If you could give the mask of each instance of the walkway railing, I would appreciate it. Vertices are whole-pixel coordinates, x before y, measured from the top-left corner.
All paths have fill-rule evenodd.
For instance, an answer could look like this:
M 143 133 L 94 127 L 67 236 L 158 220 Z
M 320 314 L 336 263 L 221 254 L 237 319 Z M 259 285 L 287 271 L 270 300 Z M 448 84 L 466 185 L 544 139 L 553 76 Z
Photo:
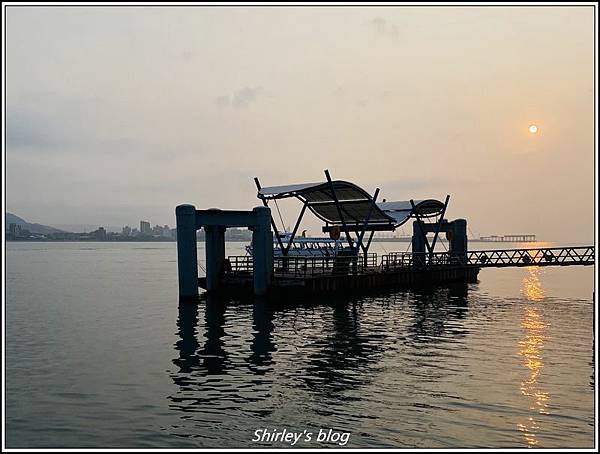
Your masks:
M 375 253 L 369 253 L 366 257 L 362 255 L 327 257 L 303 257 L 291 256 L 274 258 L 274 272 L 277 276 L 288 277 L 306 277 L 322 275 L 342 275 L 392 271 L 401 269 L 430 268 L 449 266 L 500 267 L 593 265 L 595 258 L 595 246 L 583 247 L 541 248 L 494 250 L 479 250 L 467 252 L 466 257 L 453 256 L 448 252 L 414 254 L 410 252 L 394 252 L 380 256 Z M 252 256 L 229 256 L 226 272 L 231 275 L 251 274 L 253 270 Z
M 428 267 L 446 265 L 462 265 L 463 263 L 457 258 L 452 256 L 447 252 L 442 252 L 430 254 L 425 253 L 397 252 L 393 252 L 382 256 L 380 266 L 383 271 L 388 271 L 403 268 Z
M 376 253 L 370 253 L 365 256 L 363 254 L 331 257 L 320 256 L 308 257 L 286 256 L 288 257 L 274 257 L 274 273 L 279 276 L 292 277 L 306 277 L 326 274 L 331 275 L 363 274 L 371 270 L 379 270 L 378 258 Z M 229 256 L 228 259 L 227 273 L 234 275 L 251 274 L 253 270 L 253 262 L 251 256 Z
M 364 255 L 353 255 L 330 257 L 276 257 L 274 260 L 274 270 L 276 274 L 288 277 L 304 277 L 327 274 L 333 275 L 364 274 L 370 270 L 378 270 L 378 265 L 377 254 L 371 253 L 366 255 L 366 261 Z
M 584 247 L 542 248 L 517 249 L 497 250 L 481 250 L 467 252 L 467 264 L 482 267 L 532 266 L 546 266 L 551 265 L 555 266 L 578 265 L 594 265 L 595 246 L 586 246 Z
M 226 267 L 226 272 L 233 274 L 252 274 L 253 270 L 253 260 L 252 256 L 228 256 L 227 259 L 229 262 L 229 266 Z

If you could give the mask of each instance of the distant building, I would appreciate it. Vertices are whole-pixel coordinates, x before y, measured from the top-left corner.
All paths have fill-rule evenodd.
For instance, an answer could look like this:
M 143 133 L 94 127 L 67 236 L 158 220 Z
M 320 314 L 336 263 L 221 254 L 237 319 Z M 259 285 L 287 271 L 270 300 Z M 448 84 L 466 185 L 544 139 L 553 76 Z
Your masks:
M 125 236 L 130 236 L 132 231 L 132 229 L 128 226 L 124 226 L 122 230 L 122 235 Z
M 144 221 L 140 221 L 140 233 L 146 235 L 151 235 L 152 233 L 150 222 Z
M 15 239 L 23 236 L 24 232 L 22 228 L 22 225 L 14 223 L 10 223 L 9 228 L 7 234 L 7 239 L 9 240 L 13 240 Z
M 9 234 L 10 234 L 14 237 L 20 236 L 22 231 L 22 227 L 20 224 L 12 223 L 9 226 Z
M 97 231 L 91 232 L 92 237 L 97 240 L 101 241 L 105 241 L 107 238 L 107 233 L 104 227 L 100 227 L 96 230 Z

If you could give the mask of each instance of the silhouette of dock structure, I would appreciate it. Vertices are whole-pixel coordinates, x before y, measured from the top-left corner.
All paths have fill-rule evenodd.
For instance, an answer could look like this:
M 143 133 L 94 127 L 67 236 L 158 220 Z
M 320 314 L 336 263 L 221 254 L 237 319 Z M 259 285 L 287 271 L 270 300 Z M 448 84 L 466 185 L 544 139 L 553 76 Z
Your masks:
M 199 286 L 210 293 L 240 293 L 261 296 L 269 294 L 309 294 L 365 291 L 388 287 L 420 286 L 448 282 L 475 282 L 481 268 L 508 267 L 593 265 L 595 261 L 595 246 L 482 250 L 468 251 L 467 223 L 465 219 L 447 220 L 445 216 L 450 196 L 443 201 L 435 199 L 377 202 L 379 187 L 372 195 L 351 182 L 331 179 L 329 172 L 325 171 L 326 181 L 267 187 L 263 188 L 256 178 L 257 195 L 264 205 L 249 211 L 209 209 L 197 211 L 193 205 L 177 206 L 177 243 L 180 299 L 197 298 Z M 293 250 L 294 239 L 306 210 L 325 223 L 322 229 L 335 243 L 341 241 L 348 244 L 332 252 L 326 248 L 318 250 Z M 393 231 L 412 219 L 411 252 L 395 252 L 379 255 L 368 252 L 375 232 Z M 280 235 L 268 204 L 284 198 L 295 198 L 302 202 L 302 208 L 291 235 Z M 225 257 L 225 229 L 245 227 L 252 231 L 252 243 L 249 255 Z M 196 233 L 201 228 L 205 229 L 206 277 L 198 277 Z M 504 235 L 500 241 L 535 241 L 535 235 Z M 447 252 L 434 252 L 440 234 L 444 234 L 448 243 Z

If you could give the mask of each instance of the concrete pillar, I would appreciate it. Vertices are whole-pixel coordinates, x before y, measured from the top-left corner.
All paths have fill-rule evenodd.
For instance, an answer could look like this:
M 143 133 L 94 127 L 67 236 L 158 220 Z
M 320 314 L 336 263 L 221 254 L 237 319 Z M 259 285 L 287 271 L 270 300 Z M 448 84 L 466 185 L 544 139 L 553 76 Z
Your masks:
M 212 291 L 218 288 L 225 258 L 225 227 L 221 226 L 206 226 L 205 229 L 206 272 L 206 281 L 207 291 Z
M 426 246 L 421 227 L 419 222 L 415 220 L 413 223 L 412 250 L 413 258 L 413 266 L 423 266 L 425 263 L 425 258 Z
M 452 222 L 452 237 L 450 241 L 450 252 L 451 256 L 457 258 L 461 263 L 466 264 L 468 247 L 467 234 L 467 221 L 464 219 L 457 219 Z
M 193 205 L 184 204 L 176 207 L 177 248 L 178 264 L 179 294 L 181 299 L 198 298 L 198 272 L 197 255 L 196 232 L 196 211 Z
M 271 229 L 271 212 L 269 207 L 255 207 L 253 210 L 255 222 L 252 228 L 253 232 L 252 236 L 253 252 L 254 293 L 257 296 L 265 295 L 270 285 L 271 281 L 273 265 L 273 235 Z

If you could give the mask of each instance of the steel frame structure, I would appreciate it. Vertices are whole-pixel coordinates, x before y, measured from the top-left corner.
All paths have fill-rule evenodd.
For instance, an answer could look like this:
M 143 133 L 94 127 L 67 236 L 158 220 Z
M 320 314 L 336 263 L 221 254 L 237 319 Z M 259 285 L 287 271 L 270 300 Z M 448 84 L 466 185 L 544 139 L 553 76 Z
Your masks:
M 341 227 L 346 237 L 348 244 L 354 255 L 358 255 L 358 251 L 362 250 L 365 258 L 367 254 L 375 231 L 392 231 L 395 227 L 391 222 L 388 224 L 369 224 L 373 212 L 376 208 L 376 202 L 380 189 L 376 188 L 374 196 L 365 195 L 369 198 L 370 205 L 368 213 L 365 219 L 360 223 L 348 223 L 344 214 L 344 211 L 340 202 L 332 179 L 328 170 L 324 171 L 327 182 L 329 193 L 335 206 L 341 222 Z M 271 219 L 271 224 L 283 255 L 287 256 L 309 203 L 303 199 L 303 205 L 291 235 L 286 245 L 284 245 L 273 217 Z M 323 232 L 329 232 L 334 227 L 327 222 L 323 228 Z M 254 181 L 259 193 L 262 187 L 258 178 L 255 176 Z M 367 229 L 371 232 L 368 240 L 366 244 L 364 242 L 364 236 Z M 265 206 L 268 206 L 268 200 L 264 197 L 259 197 Z M 356 243 L 352 240 L 351 232 L 356 233 Z M 319 205 L 319 202 L 311 202 L 310 205 Z M 343 202 L 348 205 L 354 202 Z M 321 202 L 327 204 L 332 202 Z
M 427 236 L 427 231 L 422 227 L 425 223 L 422 218 L 419 214 L 416 206 L 413 199 L 410 199 L 410 203 L 416 219 L 419 225 L 419 230 L 422 236 L 429 255 L 430 260 L 432 259 L 434 252 L 435 245 L 440 232 L 441 227 L 448 204 L 449 203 L 450 195 L 446 195 L 443 208 L 440 213 L 439 218 L 435 223 L 436 227 L 434 232 L 434 236 L 430 245 Z
M 467 252 L 466 262 L 457 257 L 453 256 L 448 252 L 440 252 L 432 254 L 425 253 L 423 263 L 424 268 L 454 265 L 462 266 L 487 267 L 513 267 L 544 266 L 595 265 L 595 246 L 590 246 L 577 247 L 535 248 L 493 250 L 477 250 Z M 414 266 L 414 253 L 391 253 L 381 257 L 381 264 L 383 269 L 410 268 Z
M 587 246 L 586 247 L 536 248 L 496 250 L 469 251 L 467 255 L 467 264 L 482 267 L 535 266 L 543 266 L 590 265 L 594 264 L 595 246 Z

